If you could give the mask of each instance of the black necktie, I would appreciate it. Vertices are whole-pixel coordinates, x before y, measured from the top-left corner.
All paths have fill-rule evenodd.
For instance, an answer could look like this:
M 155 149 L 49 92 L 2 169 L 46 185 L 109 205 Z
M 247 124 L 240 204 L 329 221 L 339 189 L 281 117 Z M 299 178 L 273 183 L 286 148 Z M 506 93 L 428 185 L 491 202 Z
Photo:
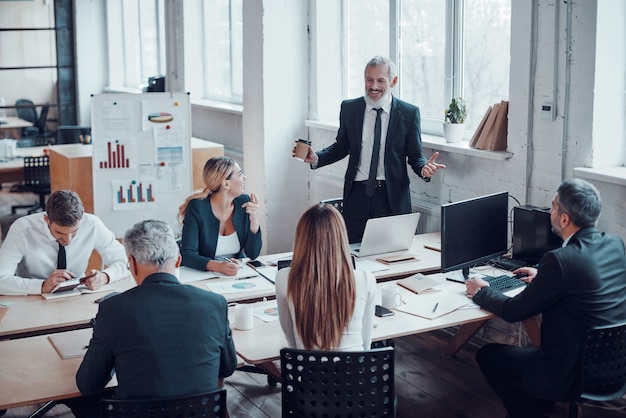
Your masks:
M 59 243 L 59 247 L 57 261 L 57 269 L 66 269 L 66 256 L 65 247 L 63 246 Z
M 375 109 L 377 113 L 374 130 L 374 142 L 373 146 L 371 162 L 369 172 L 369 176 L 366 189 L 366 194 L 370 197 L 374 196 L 376 182 L 376 178 L 378 166 L 379 154 L 381 138 L 381 114 L 383 110 L 382 108 Z

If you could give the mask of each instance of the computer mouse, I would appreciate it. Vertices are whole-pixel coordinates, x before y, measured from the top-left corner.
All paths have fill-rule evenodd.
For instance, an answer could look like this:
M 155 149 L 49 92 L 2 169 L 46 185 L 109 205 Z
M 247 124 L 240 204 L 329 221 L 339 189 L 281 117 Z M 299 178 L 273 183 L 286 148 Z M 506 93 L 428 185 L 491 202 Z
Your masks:
M 517 279 L 521 279 L 528 276 L 528 274 L 526 273 L 518 273 L 513 276 Z

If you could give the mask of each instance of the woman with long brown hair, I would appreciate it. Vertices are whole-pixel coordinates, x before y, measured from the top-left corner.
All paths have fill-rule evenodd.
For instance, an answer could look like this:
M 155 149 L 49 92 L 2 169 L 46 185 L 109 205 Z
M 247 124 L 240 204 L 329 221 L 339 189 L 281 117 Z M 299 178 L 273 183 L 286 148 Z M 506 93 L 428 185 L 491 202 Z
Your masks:
M 229 259 L 238 258 L 245 256 L 255 259 L 259 255 L 262 243 L 261 234 L 257 213 L 259 205 L 256 196 L 244 194 L 244 184 L 246 177 L 239 166 L 233 159 L 226 157 L 213 157 L 206 162 L 203 171 L 205 187 L 202 191 L 189 196 L 179 209 L 179 219 L 183 221 L 181 252 L 183 265 L 199 270 L 211 270 L 227 275 L 236 275 L 239 266 Z
M 360 270 L 354 270 L 350 253 L 346 229 L 342 216 L 332 205 L 317 204 L 306 211 L 299 220 L 296 230 L 293 256 L 290 268 L 281 269 L 276 276 L 276 292 L 280 323 L 290 347 L 302 349 L 337 350 L 349 351 L 370 349 L 374 313 L 375 279 L 370 273 Z

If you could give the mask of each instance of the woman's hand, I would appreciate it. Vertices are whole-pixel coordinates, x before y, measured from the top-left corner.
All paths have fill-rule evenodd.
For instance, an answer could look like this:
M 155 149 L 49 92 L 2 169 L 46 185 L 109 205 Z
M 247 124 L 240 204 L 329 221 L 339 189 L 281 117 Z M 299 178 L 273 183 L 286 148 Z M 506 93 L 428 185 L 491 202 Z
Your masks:
M 243 204 L 242 207 L 245 208 L 247 214 L 248 214 L 250 222 L 250 231 L 253 233 L 257 233 L 260 227 L 258 219 L 258 211 L 259 207 L 258 200 L 255 194 L 251 193 L 250 196 L 250 201 Z

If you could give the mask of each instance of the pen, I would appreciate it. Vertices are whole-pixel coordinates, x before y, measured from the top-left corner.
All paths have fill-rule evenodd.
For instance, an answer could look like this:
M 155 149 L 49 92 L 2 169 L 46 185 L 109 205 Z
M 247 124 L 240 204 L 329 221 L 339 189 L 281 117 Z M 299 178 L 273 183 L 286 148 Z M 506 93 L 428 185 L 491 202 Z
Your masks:
M 438 306 L 438 302 L 437 302 L 434 307 L 432 311 L 433 313 L 437 310 Z
M 224 258 L 224 262 L 225 261 L 229 263 L 234 264 L 238 266 L 238 268 L 242 268 L 242 266 L 238 264 L 240 263 L 234 261 L 229 258 Z

